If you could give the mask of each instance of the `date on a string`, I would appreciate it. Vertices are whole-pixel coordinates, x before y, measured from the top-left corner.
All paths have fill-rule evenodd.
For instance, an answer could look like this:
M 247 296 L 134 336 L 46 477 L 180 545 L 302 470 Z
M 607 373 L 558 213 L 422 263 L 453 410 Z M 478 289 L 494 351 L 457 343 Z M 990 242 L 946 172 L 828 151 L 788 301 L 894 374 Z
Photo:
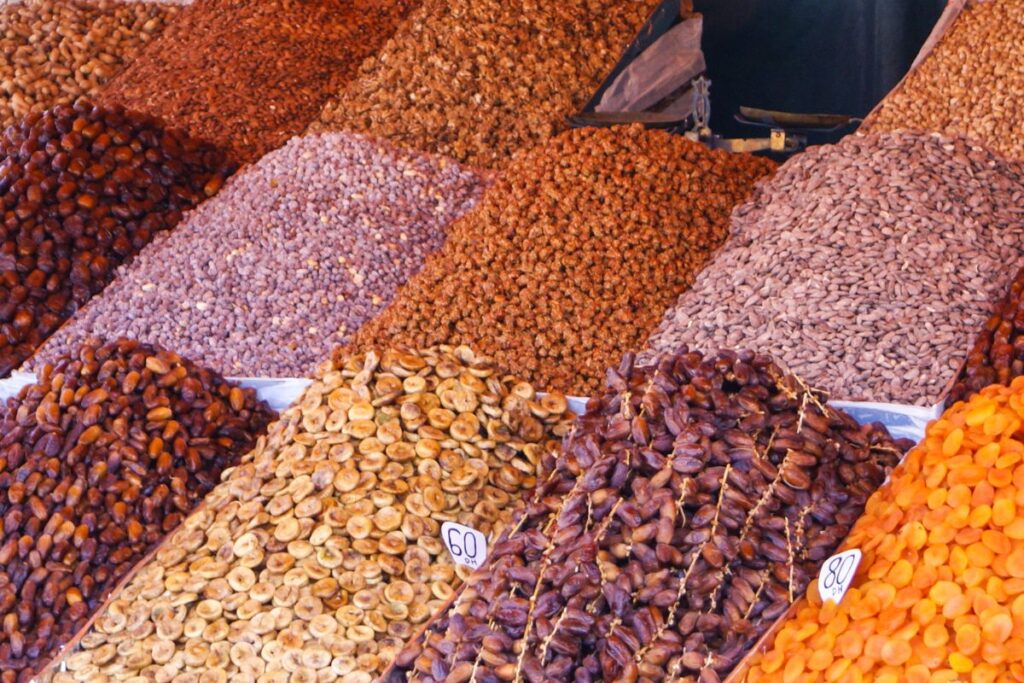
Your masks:
M 818 580 L 818 590 L 822 601 L 831 600 L 838 605 L 844 597 L 852 583 L 858 567 L 862 558 L 862 552 L 858 549 L 853 549 L 836 554 L 829 558 L 823 565 Z
M 443 522 L 441 529 L 442 539 L 455 563 L 475 569 L 481 566 L 487 557 L 487 540 L 484 534 L 472 528 L 452 522 Z

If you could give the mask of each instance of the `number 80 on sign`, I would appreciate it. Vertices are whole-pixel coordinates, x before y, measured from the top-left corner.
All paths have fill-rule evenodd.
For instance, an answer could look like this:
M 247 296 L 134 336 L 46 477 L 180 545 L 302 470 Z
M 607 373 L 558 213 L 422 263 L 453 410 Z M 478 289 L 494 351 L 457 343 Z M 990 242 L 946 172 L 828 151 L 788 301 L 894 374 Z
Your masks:
M 823 602 L 830 599 L 838 605 L 845 595 L 852 584 L 855 574 L 863 556 L 859 549 L 853 549 L 832 556 L 823 564 L 818 581 L 819 594 Z

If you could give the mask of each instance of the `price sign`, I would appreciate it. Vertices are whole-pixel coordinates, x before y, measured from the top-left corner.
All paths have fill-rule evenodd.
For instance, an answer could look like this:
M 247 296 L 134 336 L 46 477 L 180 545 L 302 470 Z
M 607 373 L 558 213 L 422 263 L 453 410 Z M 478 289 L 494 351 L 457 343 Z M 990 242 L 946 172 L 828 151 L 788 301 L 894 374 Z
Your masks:
M 831 599 L 838 605 L 849 589 L 862 558 L 862 552 L 858 549 L 854 549 L 831 556 L 823 565 L 818 581 L 819 594 L 823 601 Z
M 475 569 L 481 566 L 486 559 L 487 551 L 487 540 L 483 533 L 463 525 L 451 522 L 443 522 L 441 529 L 442 538 L 455 563 Z

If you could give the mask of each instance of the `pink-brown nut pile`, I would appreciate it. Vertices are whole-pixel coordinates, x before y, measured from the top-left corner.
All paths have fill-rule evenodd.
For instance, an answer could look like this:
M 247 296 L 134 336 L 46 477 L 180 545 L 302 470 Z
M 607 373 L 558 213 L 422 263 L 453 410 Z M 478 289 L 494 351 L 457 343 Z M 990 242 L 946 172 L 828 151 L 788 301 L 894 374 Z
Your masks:
M 224 468 L 237 462 L 275 415 L 248 390 L 242 389 L 170 352 L 122 339 L 112 343 L 84 345 L 74 355 L 42 368 L 38 382 L 23 389 L 0 410 L 0 681 L 26 683 L 85 623 L 115 585 L 212 489 Z
M 197 0 L 179 12 L 177 19 L 98 95 L 99 101 L 154 115 L 198 138 L 212 142 L 231 152 L 241 162 L 253 162 L 307 128 L 329 98 L 356 74 L 361 61 L 376 53 L 420 0 Z
M 530 0 L 428 0 L 378 53 L 364 62 L 356 78 L 325 109 L 312 129 L 339 129 L 385 137 L 406 147 L 448 156 L 474 167 L 503 168 L 517 150 L 532 147 L 566 128 L 565 119 L 587 101 L 658 3 L 653 0 L 561 0 L 553 3 Z
M 951 135 L 964 135 L 1012 159 L 1024 159 L 1024 137 L 1020 134 L 1024 123 L 1024 62 L 1020 52 L 1024 39 L 1024 0 L 987 0 L 969 3 L 932 52 L 895 92 L 886 98 L 878 112 L 868 120 L 863 128 L 867 133 L 901 129 L 932 130 Z
M 138 675 L 157 681 L 253 681 L 370 683 L 390 663 L 413 632 L 442 607 L 469 570 L 454 564 L 439 535 L 443 522 L 456 522 L 498 535 L 537 481 L 539 463 L 569 429 L 573 416 L 563 395 L 538 396 L 530 385 L 504 373 L 466 347 L 440 347 L 417 352 L 399 349 L 377 350 L 330 364 L 300 399 L 210 495 L 203 510 L 192 516 L 112 602 L 81 641 L 82 650 L 63 659 L 68 672 L 53 675 L 54 682 L 94 681 L 139 683 Z
M 339 344 L 390 302 L 397 288 L 420 269 L 426 256 L 444 243 L 444 227 L 475 204 L 483 190 L 481 179 L 453 162 L 395 150 L 391 146 L 351 134 L 331 133 L 296 138 L 232 178 L 218 196 L 199 207 L 174 231 L 148 247 L 107 288 L 45 344 L 31 361 L 34 366 L 63 352 L 91 334 L 122 335 L 172 348 L 229 376 L 307 376 Z
M 43 113 L 32 114 L 0 136 L 0 378 L 19 366 L 68 317 L 110 281 L 116 267 L 133 256 L 159 232 L 176 226 L 183 213 L 217 191 L 232 167 L 219 150 L 163 128 L 155 119 L 115 108 L 97 107 L 81 100 L 72 106 L 61 105 Z
M 750 203 L 737 209 L 733 217 L 733 236 L 667 315 L 648 345 L 656 351 L 668 351 L 682 344 L 705 350 L 754 344 L 836 399 L 880 401 L 931 406 L 942 401 L 960 368 L 974 335 L 991 311 L 991 300 L 1004 293 L 1024 254 L 1024 163 L 1010 162 L 965 139 L 906 132 L 845 137 L 839 144 L 814 148 L 789 160 L 772 180 L 760 186 Z
M 707 357 L 684 350 L 659 357 L 654 367 L 636 368 L 631 354 L 608 373 L 607 390 L 591 400 L 553 462 L 554 467 L 508 536 L 499 540 L 453 604 L 427 631 L 424 641 L 412 641 L 396 660 L 413 681 L 663 681 L 714 683 L 725 677 L 747 650 L 800 595 L 859 516 L 867 500 L 909 443 L 893 441 L 881 425 L 860 426 L 849 416 L 824 406 L 823 398 L 760 354 L 723 352 Z
M 585 396 L 599 387 L 606 369 L 653 332 L 664 311 L 689 284 L 727 235 L 730 212 L 774 166 L 766 159 L 715 151 L 683 138 L 637 126 L 570 131 L 518 156 L 472 212 L 452 226 L 446 243 L 400 291 L 390 306 L 355 335 L 352 346 L 398 342 L 414 346 L 463 342 L 481 350 L 539 387 Z
M 90 95 L 107 82 L 135 57 L 139 50 L 162 31 L 165 24 L 175 16 L 177 8 L 163 3 L 108 0 L 26 0 L 0 5 L 0 55 L 0 128 L 13 124 L 19 117 L 60 104 L 69 104 L 82 95 Z

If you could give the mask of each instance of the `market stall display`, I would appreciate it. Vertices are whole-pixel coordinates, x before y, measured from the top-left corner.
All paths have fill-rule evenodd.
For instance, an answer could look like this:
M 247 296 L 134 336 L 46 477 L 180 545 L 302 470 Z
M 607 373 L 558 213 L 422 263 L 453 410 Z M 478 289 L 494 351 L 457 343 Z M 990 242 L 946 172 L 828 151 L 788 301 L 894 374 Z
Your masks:
M 948 135 L 965 135 L 994 151 L 1013 159 L 1024 159 L 1024 138 L 1020 134 L 1024 121 L 1024 61 L 1021 57 L 1021 46 L 1024 41 L 1024 0 L 969 1 L 930 54 L 881 105 L 862 127 L 866 133 L 905 129 L 942 132 Z
M 323 671 L 346 683 L 368 683 L 390 662 L 414 629 L 438 610 L 469 571 L 454 564 L 440 537 L 441 523 L 452 521 L 497 535 L 519 507 L 520 498 L 536 484 L 541 457 L 568 431 L 572 416 L 562 395 L 537 396 L 532 386 L 504 373 L 466 347 L 440 347 L 417 352 L 399 349 L 374 350 L 327 366 L 305 395 L 271 427 L 267 441 L 248 454 L 206 501 L 205 509 L 192 516 L 112 602 L 81 642 L 82 650 L 63 659 L 68 672 L 53 675 L 56 683 L 98 676 L 109 682 L 128 681 L 148 670 L 159 677 L 191 676 L 204 680 L 223 680 L 228 676 L 313 681 Z
M 193 136 L 220 145 L 241 162 L 253 162 L 299 133 L 316 117 L 326 100 L 354 75 L 361 61 L 377 52 L 419 0 L 197 0 L 180 12 L 175 22 L 97 96 L 101 102 L 155 115 Z
M 42 347 L 31 362 L 32 367 L 60 354 L 91 334 L 122 335 L 164 345 L 231 376 L 298 377 L 310 375 L 320 361 L 390 301 L 398 287 L 420 269 L 426 256 L 443 244 L 446 224 L 470 210 L 483 191 L 483 179 L 451 161 L 396 150 L 389 145 L 351 134 L 331 133 L 296 138 L 231 179 L 219 195 L 196 210 L 174 231 L 144 250 L 107 288 Z
M 1007 161 L 962 138 L 904 132 L 845 137 L 839 144 L 814 148 L 791 159 L 733 215 L 733 236 L 668 314 L 648 344 L 654 351 L 667 351 L 683 343 L 705 350 L 751 345 L 772 353 L 786 366 L 835 399 L 933 405 L 943 400 L 963 361 L 973 335 L 991 311 L 991 300 L 1005 290 L 1022 259 L 1024 165 Z
M 156 119 L 117 108 L 100 107 L 79 99 L 73 106 L 61 105 L 41 113 L 31 114 L 0 135 L 0 189 L 3 193 L 3 223 L 0 227 L 0 378 L 19 366 L 60 324 L 109 282 L 117 266 L 129 259 L 161 231 L 175 227 L 184 212 L 215 193 L 234 167 L 220 150 L 167 129 Z
M 533 147 L 566 128 L 565 118 L 586 102 L 658 3 L 654 0 L 563 0 L 555 2 L 484 0 L 426 0 L 378 54 L 364 62 L 356 78 L 327 105 L 311 130 L 336 129 L 375 135 L 414 149 L 448 156 L 473 167 L 502 169 L 518 150 Z
M 843 547 L 864 553 L 852 585 L 838 606 L 833 599 L 823 601 L 814 584 L 762 654 L 755 654 L 742 680 L 754 683 L 761 681 L 828 680 L 949 681 L 1006 681 L 1024 678 L 1024 526 L 1018 499 L 1024 483 L 1020 404 L 1024 391 L 1024 378 L 1018 378 L 1008 387 L 995 384 L 952 408 L 930 426 L 926 439 L 893 474 L 892 480 L 872 497 Z
M 1024 339 L 1020 335 L 1024 328 L 1024 268 L 1017 274 L 1004 298 L 998 302 L 992 315 L 980 329 L 974 344 L 968 354 L 963 368 L 946 401 L 947 407 L 952 406 L 956 401 L 967 400 L 971 395 L 992 384 L 1009 384 L 1014 379 L 1024 374 Z
M 726 236 L 731 209 L 747 197 L 756 181 L 767 176 L 775 166 L 769 160 L 717 151 L 667 133 L 635 126 L 568 131 L 517 157 L 471 213 L 451 226 L 443 249 L 428 257 L 422 270 L 399 291 L 391 305 L 354 335 L 351 348 L 394 342 L 420 347 L 440 343 L 468 343 L 543 389 L 586 395 L 599 386 L 606 368 L 641 343 L 656 326 L 665 308 L 688 286 Z
M 121 2 L 114 0 L 26 0 L 0 7 L 0 74 L 0 128 L 13 124 L 22 116 L 61 104 L 72 104 L 78 97 L 91 95 L 130 62 L 144 45 L 158 35 L 177 12 L 177 5 L 153 2 Z
M 120 579 L 193 509 L 213 487 L 222 471 L 250 448 L 274 416 L 253 394 L 170 352 L 124 339 L 106 344 L 87 344 L 56 364 L 42 367 L 38 380 L 0 408 L 0 517 L 3 521 L 0 551 L 0 682 L 26 683 L 84 624 Z
M 723 679 L 746 651 L 801 594 L 857 518 L 869 496 L 898 461 L 907 444 L 893 441 L 881 426 L 860 426 L 848 416 L 823 405 L 824 398 L 761 354 L 724 352 L 708 357 L 684 349 L 661 356 L 653 367 L 637 367 L 630 355 L 608 373 L 607 387 L 590 402 L 553 461 L 554 472 L 543 481 L 512 532 L 493 547 L 486 562 L 450 607 L 427 629 L 424 643 L 413 642 L 400 654 L 398 665 L 413 669 L 408 680 L 428 682 L 476 680 L 577 681 L 672 680 L 710 683 Z

